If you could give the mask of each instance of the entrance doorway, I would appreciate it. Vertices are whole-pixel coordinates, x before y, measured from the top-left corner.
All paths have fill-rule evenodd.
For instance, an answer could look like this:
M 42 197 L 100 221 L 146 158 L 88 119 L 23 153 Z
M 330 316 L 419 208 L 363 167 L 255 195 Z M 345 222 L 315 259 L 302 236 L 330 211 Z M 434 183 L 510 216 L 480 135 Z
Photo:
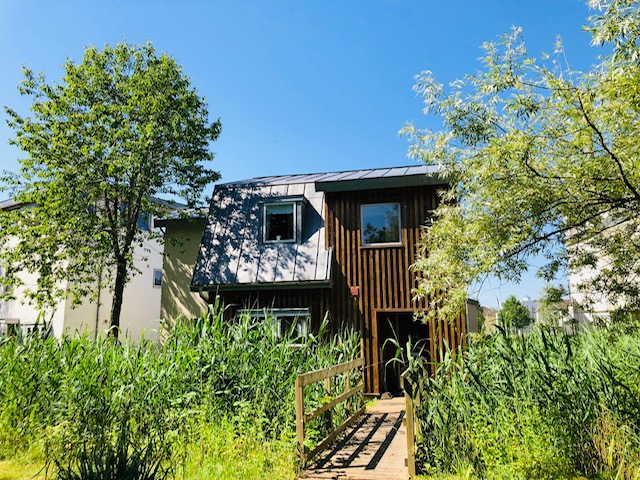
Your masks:
M 380 384 L 383 392 L 388 392 L 394 395 L 401 393 L 400 380 L 401 373 L 407 368 L 407 345 L 410 341 L 412 356 L 426 356 L 429 352 L 429 326 L 413 319 L 413 312 L 382 312 L 378 311 L 377 318 L 378 337 L 381 365 L 379 370 L 381 375 Z M 393 360 L 398 355 L 397 360 Z M 397 352 L 400 347 L 401 351 Z

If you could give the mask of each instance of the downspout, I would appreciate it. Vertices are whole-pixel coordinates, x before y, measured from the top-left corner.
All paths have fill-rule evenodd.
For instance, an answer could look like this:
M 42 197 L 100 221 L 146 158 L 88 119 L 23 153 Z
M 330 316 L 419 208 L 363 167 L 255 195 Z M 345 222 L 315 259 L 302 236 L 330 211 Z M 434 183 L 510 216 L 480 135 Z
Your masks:
M 103 268 L 101 267 L 99 275 L 98 286 L 98 291 L 96 307 L 95 325 L 94 336 L 94 340 L 96 340 L 98 335 L 99 325 L 100 302 L 101 294 L 102 280 Z
M 206 292 L 206 295 L 203 294 L 205 294 L 204 290 L 202 286 L 199 286 L 198 289 L 198 293 L 201 299 L 203 299 L 208 305 L 210 302 L 210 297 L 209 292 Z

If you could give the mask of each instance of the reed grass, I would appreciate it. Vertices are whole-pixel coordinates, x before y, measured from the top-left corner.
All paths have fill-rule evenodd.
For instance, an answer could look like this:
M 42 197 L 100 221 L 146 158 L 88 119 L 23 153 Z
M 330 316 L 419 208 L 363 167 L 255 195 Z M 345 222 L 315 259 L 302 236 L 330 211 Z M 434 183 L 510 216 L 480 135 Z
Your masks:
M 319 333 L 301 341 L 289 335 L 279 338 L 273 319 L 258 322 L 246 315 L 231 322 L 224 320 L 224 308 L 215 305 L 207 314 L 194 321 L 179 318 L 161 343 L 143 341 L 136 344 L 126 339 L 118 344 L 109 338 L 90 339 L 86 336 L 58 340 L 41 335 L 1 340 L 0 346 L 0 461 L 28 456 L 45 461 L 49 477 L 63 479 L 160 479 L 182 474 L 195 463 L 210 465 L 227 460 L 253 466 L 254 473 L 261 468 L 270 471 L 267 452 L 279 452 L 274 464 L 288 465 L 289 471 L 296 470 L 294 431 L 294 380 L 298 374 L 355 358 L 359 352 L 359 337 L 351 331 L 329 336 L 325 322 Z M 212 446 L 220 436 L 232 447 L 223 454 L 213 454 Z M 242 461 L 235 453 L 244 444 L 255 462 Z M 309 396 L 322 394 L 310 390 Z M 208 470 L 200 468 L 204 476 Z
M 446 352 L 439 364 L 436 376 L 426 380 L 418 414 L 420 425 L 419 461 L 425 474 L 471 472 L 478 478 L 525 479 L 590 478 L 640 479 L 640 328 L 636 327 L 588 328 L 574 335 L 550 328 L 537 328 L 525 336 L 510 335 L 503 331 L 495 335 L 479 339 L 463 353 Z

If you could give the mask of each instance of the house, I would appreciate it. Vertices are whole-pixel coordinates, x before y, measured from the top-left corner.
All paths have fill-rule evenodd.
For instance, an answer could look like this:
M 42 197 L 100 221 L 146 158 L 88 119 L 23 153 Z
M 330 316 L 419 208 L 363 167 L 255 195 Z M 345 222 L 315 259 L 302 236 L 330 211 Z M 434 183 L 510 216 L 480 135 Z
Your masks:
M 110 325 L 110 309 L 112 301 L 112 294 L 106 286 L 96 286 L 97 300 L 85 300 L 80 306 L 73 306 L 70 298 L 59 299 L 53 309 L 41 312 L 29 300 L 24 291 L 34 288 L 37 284 L 37 276 L 24 271 L 20 276 L 23 283 L 12 292 L 14 300 L 0 302 L 0 335 L 21 332 L 26 333 L 38 329 L 50 328 L 54 336 L 60 338 L 64 334 L 86 333 L 92 335 L 107 331 Z M 155 338 L 160 327 L 160 310 L 163 256 L 163 245 L 158 239 L 148 238 L 142 246 L 137 245 L 134 250 L 135 267 L 141 272 L 133 276 L 125 288 L 121 318 L 121 330 L 135 340 L 142 338 Z M 0 211 L 29 207 L 11 200 L 0 201 Z M 154 229 L 153 219 L 146 217 L 139 220 L 138 228 L 145 230 Z M 0 268 L 0 275 L 4 274 Z
M 438 204 L 438 190 L 447 185 L 432 166 L 407 167 L 265 177 L 216 185 L 208 217 L 204 219 L 166 219 L 161 222 L 167 240 L 184 237 L 183 231 L 188 230 L 188 244 L 165 256 L 165 270 L 170 281 L 164 285 L 173 292 L 163 297 L 163 313 L 194 315 L 219 297 L 226 306 L 229 318 L 244 310 L 259 319 L 267 310 L 280 321 L 281 329 L 294 328 L 299 334 L 318 329 L 326 314 L 333 330 L 348 326 L 362 332 L 362 352 L 366 358 L 365 385 L 370 394 L 399 390 L 399 366 L 389 362 L 397 352 L 385 339 L 394 337 L 404 343 L 407 339 L 436 358 L 446 343 L 453 348 L 464 342 L 467 326 L 463 315 L 456 323 L 434 322 L 427 324 L 414 321 L 414 313 L 427 310 L 426 301 L 414 299 L 411 291 L 416 282 L 416 273 L 411 270 L 423 226 Z M 192 260 L 195 266 L 188 291 L 187 274 Z M 188 305 L 192 310 L 180 311 L 179 305 Z M 201 232 L 201 242 L 195 242 Z

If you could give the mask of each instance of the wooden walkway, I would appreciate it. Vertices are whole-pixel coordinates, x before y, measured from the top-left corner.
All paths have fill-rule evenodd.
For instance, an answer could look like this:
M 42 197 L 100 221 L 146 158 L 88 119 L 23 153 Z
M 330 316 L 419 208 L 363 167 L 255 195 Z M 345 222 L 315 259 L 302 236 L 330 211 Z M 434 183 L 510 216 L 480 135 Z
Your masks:
M 340 480 L 407 480 L 409 476 L 405 461 L 407 454 L 407 445 L 405 428 L 402 423 L 404 416 L 404 397 L 393 398 L 393 399 L 377 401 L 353 427 L 345 431 L 337 441 L 319 457 L 300 478 L 307 479 Z

